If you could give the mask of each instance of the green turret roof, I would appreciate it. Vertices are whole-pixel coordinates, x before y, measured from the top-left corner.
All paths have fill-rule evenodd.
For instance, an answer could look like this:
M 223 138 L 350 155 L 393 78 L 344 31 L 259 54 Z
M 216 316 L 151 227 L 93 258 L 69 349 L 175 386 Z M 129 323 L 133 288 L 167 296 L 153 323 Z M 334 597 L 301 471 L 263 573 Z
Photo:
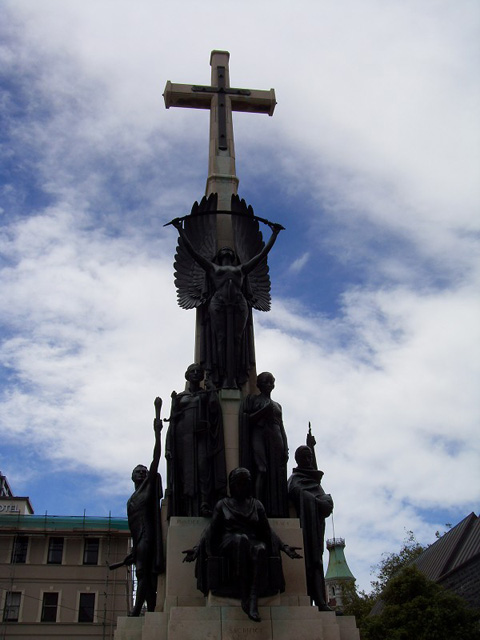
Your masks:
M 334 538 L 327 541 L 327 548 L 329 551 L 329 559 L 328 568 L 325 576 L 325 580 L 355 580 L 355 578 L 351 572 L 346 561 L 344 553 L 345 541 L 343 538 Z

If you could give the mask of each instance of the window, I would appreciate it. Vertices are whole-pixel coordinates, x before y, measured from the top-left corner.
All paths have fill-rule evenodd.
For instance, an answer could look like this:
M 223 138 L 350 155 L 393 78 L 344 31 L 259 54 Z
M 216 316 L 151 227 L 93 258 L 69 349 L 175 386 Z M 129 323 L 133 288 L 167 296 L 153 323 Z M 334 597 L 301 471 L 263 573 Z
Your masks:
M 18 564 L 26 562 L 27 551 L 28 547 L 28 536 L 16 536 L 14 540 L 14 546 L 13 544 L 11 563 Z
M 78 622 L 93 622 L 94 618 L 95 594 L 91 593 L 80 593 L 79 608 L 78 618 Z
M 17 622 L 19 619 L 19 613 L 21 598 L 21 592 L 6 591 L 6 594 L 4 611 L 3 616 L 3 620 L 9 622 Z
M 98 561 L 99 549 L 99 538 L 86 538 L 85 541 L 83 561 L 83 565 L 97 565 Z
M 58 592 L 47 592 L 43 594 L 43 598 L 41 618 L 41 622 L 56 622 L 57 617 L 58 597 Z
M 63 553 L 64 537 L 51 537 L 49 540 L 48 554 L 47 559 L 47 564 L 62 564 Z

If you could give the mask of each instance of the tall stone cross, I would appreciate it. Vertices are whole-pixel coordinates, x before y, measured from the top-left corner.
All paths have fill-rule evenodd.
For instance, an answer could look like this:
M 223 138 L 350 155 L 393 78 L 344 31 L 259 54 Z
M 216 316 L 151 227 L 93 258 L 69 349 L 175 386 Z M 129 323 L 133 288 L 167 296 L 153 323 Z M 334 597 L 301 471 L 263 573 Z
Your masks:
M 211 86 L 166 83 L 164 94 L 165 106 L 205 109 L 210 109 L 210 128 L 209 161 L 206 195 L 218 193 L 218 210 L 230 211 L 231 206 L 231 195 L 237 193 L 238 181 L 235 169 L 235 158 L 232 111 L 263 113 L 273 115 L 276 103 L 274 88 L 268 91 L 231 88 L 229 78 L 229 53 L 225 51 L 212 51 L 210 60 L 211 70 Z M 217 216 L 218 246 L 228 245 L 233 246 L 230 216 Z

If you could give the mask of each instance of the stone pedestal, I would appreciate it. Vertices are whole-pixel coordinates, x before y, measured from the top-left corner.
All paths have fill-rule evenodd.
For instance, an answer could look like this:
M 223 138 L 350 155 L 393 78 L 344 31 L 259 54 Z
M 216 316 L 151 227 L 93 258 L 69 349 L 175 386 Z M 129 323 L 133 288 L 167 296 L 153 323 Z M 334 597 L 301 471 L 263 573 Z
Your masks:
M 205 640 L 252 640 L 315 640 L 360 640 L 359 632 L 356 626 L 354 616 L 345 616 L 337 617 L 334 612 L 320 612 L 313 606 L 259 606 L 261 622 L 254 622 L 248 619 L 239 606 L 202 606 L 172 607 L 168 613 L 147 613 L 145 618 L 120 618 L 115 634 L 115 640 Z
M 242 610 L 238 600 L 218 597 L 211 594 L 206 598 L 197 590 L 193 563 L 184 563 L 182 551 L 194 547 L 210 520 L 202 518 L 172 517 L 169 522 L 167 540 L 167 571 L 164 582 L 164 602 L 157 607 L 163 610 L 137 618 L 119 618 L 114 640 L 218 640 L 292 640 L 361 640 L 353 616 L 336 617 L 334 612 L 319 612 L 316 607 L 310 606 L 310 600 L 306 593 L 305 569 L 303 560 L 292 560 L 282 553 L 282 562 L 286 585 L 285 592 L 272 597 L 259 599 L 259 612 L 262 619 L 260 623 L 251 621 Z M 302 534 L 298 519 L 294 518 L 270 519 L 271 526 L 283 541 L 293 546 L 303 547 Z M 159 589 L 159 598 L 163 593 Z

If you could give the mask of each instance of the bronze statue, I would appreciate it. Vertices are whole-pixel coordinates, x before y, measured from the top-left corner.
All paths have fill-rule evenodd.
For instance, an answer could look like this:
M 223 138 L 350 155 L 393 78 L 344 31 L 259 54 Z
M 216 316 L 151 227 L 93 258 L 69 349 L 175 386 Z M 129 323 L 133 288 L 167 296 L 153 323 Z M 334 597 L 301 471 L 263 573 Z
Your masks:
M 240 411 L 239 439 L 240 453 L 240 464 L 251 471 L 254 482 L 254 496 L 264 504 L 268 517 L 288 517 L 287 463 L 288 459 L 288 445 L 282 417 L 282 409 L 280 404 L 270 398 L 275 385 L 275 378 L 270 372 L 262 372 L 257 377 L 257 384 L 260 394 L 247 396 L 242 403 Z
M 301 558 L 296 549 L 282 542 L 271 529 L 263 506 L 260 501 L 252 497 L 251 473 L 245 468 L 236 468 L 229 474 L 229 483 L 231 496 L 220 500 L 215 507 L 211 523 L 204 532 L 199 543 L 195 548 L 184 551 L 186 555 L 184 561 L 191 562 L 196 560 L 197 587 L 207 596 L 209 589 L 219 595 L 227 595 L 241 598 L 241 607 L 251 620 L 260 621 L 258 609 L 258 597 L 277 593 L 284 590 L 285 586 L 281 565 L 280 550 L 284 552 L 291 558 Z M 220 567 L 214 560 L 224 560 L 228 567 Z
M 171 412 L 166 440 L 166 451 L 168 478 L 168 506 L 169 516 L 197 516 L 210 517 L 217 501 L 226 494 L 227 485 L 222 414 L 221 408 L 216 390 L 200 386 L 204 378 L 204 370 L 199 364 L 191 364 L 186 371 L 187 390 L 180 393 L 173 392 Z
M 289 496 L 294 504 L 302 527 L 304 546 L 307 586 L 307 593 L 320 611 L 327 611 L 331 610 L 325 602 L 325 587 L 322 556 L 324 549 L 325 519 L 333 512 L 333 501 L 330 494 L 326 494 L 321 485 L 323 472 L 315 468 L 313 464 L 313 453 L 309 446 L 299 446 L 295 453 L 295 458 L 297 465 L 288 481 L 288 490 Z
M 266 221 L 273 233 L 265 246 L 254 211 L 236 196 L 232 196 L 232 224 L 234 232 L 236 251 L 229 247 L 217 248 L 215 216 L 216 206 L 216 194 L 212 194 L 208 199 L 204 198 L 200 204 L 195 203 L 190 216 L 174 219 L 171 223 L 178 230 L 179 238 L 175 262 L 175 274 L 179 305 L 187 309 L 199 307 L 201 332 L 200 341 L 200 361 L 215 386 L 226 388 L 239 388 L 248 378 L 248 373 L 254 363 L 254 357 L 251 314 L 252 308 L 264 311 L 270 310 L 270 283 L 266 258 L 283 226 Z
M 136 489 L 127 502 L 127 511 L 128 521 L 133 543 L 132 554 L 122 562 L 109 568 L 116 568 L 124 564 L 135 564 L 137 583 L 136 597 L 134 607 L 130 615 L 139 616 L 145 601 L 149 612 L 155 611 L 157 591 L 157 576 L 165 570 L 161 526 L 160 500 L 163 496 L 160 476 L 157 472 L 161 451 L 160 437 L 162 426 L 160 415 L 162 401 L 158 396 L 155 400 L 156 416 L 154 422 L 155 442 L 152 462 L 149 469 L 142 465 L 138 465 L 133 469 L 132 478 Z

